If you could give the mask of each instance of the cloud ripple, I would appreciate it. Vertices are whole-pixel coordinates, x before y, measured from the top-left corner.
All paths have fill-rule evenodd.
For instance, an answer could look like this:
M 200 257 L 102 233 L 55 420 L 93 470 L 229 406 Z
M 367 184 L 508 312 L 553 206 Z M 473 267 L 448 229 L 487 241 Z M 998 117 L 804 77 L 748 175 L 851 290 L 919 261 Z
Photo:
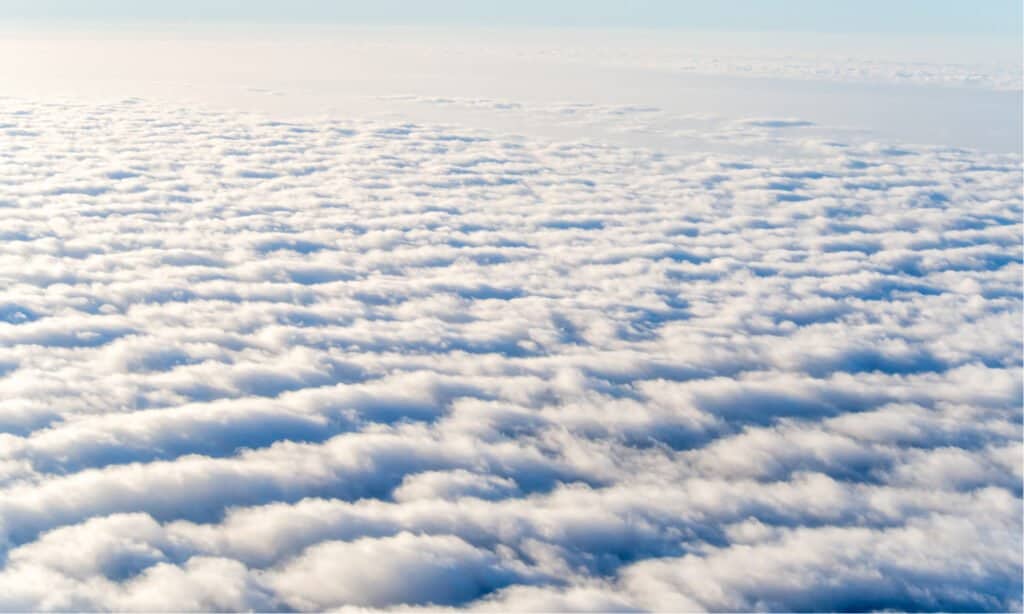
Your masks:
M 330 121 L 291 123 L 128 101 L 99 106 L 4 101 L 0 172 L 0 562 L 0 609 L 323 609 L 347 606 L 464 606 L 479 609 L 835 610 L 876 609 L 1008 610 L 1021 608 L 1021 174 L 1019 158 L 948 149 L 841 144 L 777 130 L 785 156 L 668 155 L 583 142 L 546 142 L 432 126 Z M 721 139 L 759 141 L 768 127 L 803 125 L 795 119 L 756 118 L 729 126 Z

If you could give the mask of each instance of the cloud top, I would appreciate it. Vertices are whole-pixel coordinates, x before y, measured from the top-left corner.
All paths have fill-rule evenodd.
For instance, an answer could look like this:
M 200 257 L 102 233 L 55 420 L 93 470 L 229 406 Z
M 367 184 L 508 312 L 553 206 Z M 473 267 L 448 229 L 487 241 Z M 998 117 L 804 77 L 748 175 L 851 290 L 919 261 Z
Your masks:
M 845 143 L 808 136 L 800 118 L 749 118 L 709 136 L 738 144 L 785 143 L 777 157 L 696 153 L 671 155 L 586 142 L 554 142 L 423 125 L 352 121 L 284 122 L 134 101 L 80 106 L 4 99 L 0 105 L 0 239 L 0 609 L 258 610 L 419 606 L 511 610 L 685 610 L 1018 609 L 1021 605 L 1021 168 L 1019 158 L 955 149 Z M 609 118 L 657 110 L 598 109 Z

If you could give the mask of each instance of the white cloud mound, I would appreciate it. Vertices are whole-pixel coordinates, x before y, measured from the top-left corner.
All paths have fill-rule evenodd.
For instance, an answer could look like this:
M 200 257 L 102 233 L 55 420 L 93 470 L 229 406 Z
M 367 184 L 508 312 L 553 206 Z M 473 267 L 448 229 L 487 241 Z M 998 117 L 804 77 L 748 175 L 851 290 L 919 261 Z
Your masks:
M 673 155 L 580 142 L 551 142 L 420 125 L 325 121 L 293 124 L 129 101 L 100 106 L 3 101 L 0 105 L 0 416 L 0 610 L 258 610 L 418 606 L 508 610 L 627 609 L 684 610 L 1017 609 L 1021 607 L 1021 159 L 954 149 L 844 144 L 805 136 L 800 118 L 749 118 L 707 138 L 780 146 L 780 156 Z

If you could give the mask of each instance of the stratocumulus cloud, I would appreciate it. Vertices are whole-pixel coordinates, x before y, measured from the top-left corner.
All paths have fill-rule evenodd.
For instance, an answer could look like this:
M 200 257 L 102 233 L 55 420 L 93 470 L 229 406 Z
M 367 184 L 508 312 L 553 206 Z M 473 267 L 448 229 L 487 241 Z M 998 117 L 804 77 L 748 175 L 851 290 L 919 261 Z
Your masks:
M 801 118 L 753 117 L 724 126 L 717 137 L 737 146 L 772 139 L 786 155 L 669 154 L 584 142 L 553 142 L 428 125 L 324 120 L 291 123 L 128 100 L 102 105 L 3 100 L 0 106 L 0 408 L 0 609 L 209 610 L 424 606 L 506 610 L 631 609 L 680 610 L 1020 609 L 1021 605 L 1021 159 L 958 149 L 845 143 L 808 137 Z M 601 116 L 657 113 L 657 108 L 601 107 Z

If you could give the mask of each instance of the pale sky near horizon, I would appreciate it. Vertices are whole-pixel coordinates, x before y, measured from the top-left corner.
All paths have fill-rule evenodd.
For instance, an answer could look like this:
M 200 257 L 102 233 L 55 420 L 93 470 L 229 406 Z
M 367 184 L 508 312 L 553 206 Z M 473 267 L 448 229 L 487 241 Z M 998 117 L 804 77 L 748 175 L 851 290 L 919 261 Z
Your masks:
M 349 117 L 396 113 L 410 121 L 452 121 L 493 129 L 593 138 L 593 126 L 565 135 L 562 122 L 539 122 L 537 114 L 481 113 L 402 102 L 401 97 L 454 97 L 538 103 L 641 104 L 684 116 L 712 113 L 734 118 L 760 115 L 799 116 L 829 129 L 865 130 L 870 138 L 1019 152 L 1020 37 L 1010 35 L 1019 22 L 1016 2 L 897 2 L 884 11 L 882 3 L 733 0 L 723 2 L 582 0 L 510 3 L 439 0 L 431 4 L 385 0 L 366 6 L 346 0 L 129 2 L 121 0 L 0 0 L 0 95 L 88 98 L 139 97 L 259 112 L 286 118 L 324 114 Z M 657 132 L 601 132 L 602 139 L 670 148 L 692 146 L 672 135 L 681 127 Z
M 982 35 L 1020 38 L 1022 27 L 1022 3 L 1011 0 L 988 0 L 981 2 L 958 0 L 904 0 L 897 2 L 874 0 L 821 2 L 814 0 L 727 0 L 719 2 L 701 2 L 690 0 L 522 0 L 514 3 L 489 0 L 438 0 L 428 3 L 405 0 L 380 0 L 371 4 L 349 0 L 178 0 L 174 2 L 137 2 L 129 0 L 0 0 L 0 20 L 24 20 L 56 22 L 186 21 L 373 24 L 390 25 L 504 25 L 610 27 L 653 27 L 701 30 L 799 31 L 803 32 Z

